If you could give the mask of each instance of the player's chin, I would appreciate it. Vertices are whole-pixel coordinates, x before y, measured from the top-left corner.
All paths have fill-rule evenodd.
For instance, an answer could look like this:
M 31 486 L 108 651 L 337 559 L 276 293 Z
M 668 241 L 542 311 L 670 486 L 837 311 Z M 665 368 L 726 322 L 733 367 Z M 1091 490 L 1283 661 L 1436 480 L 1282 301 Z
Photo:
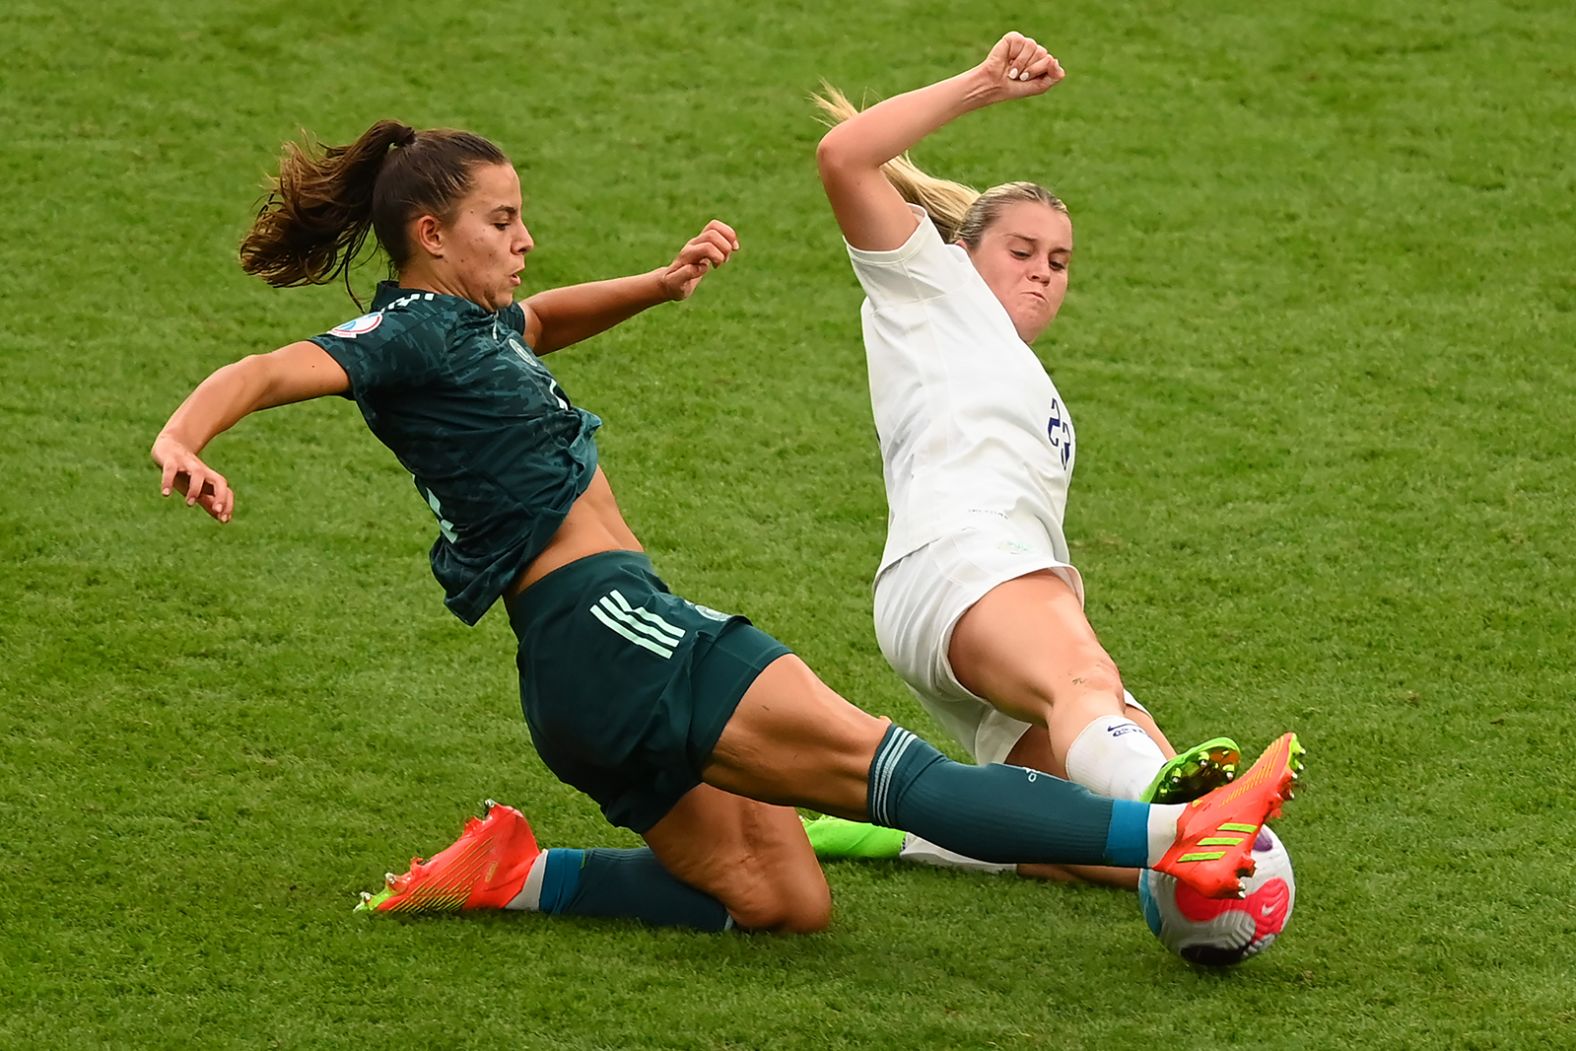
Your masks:
M 1021 339 L 1028 343 L 1033 343 L 1049 326 L 1055 314 L 1047 308 L 1038 309 L 1021 311 L 1013 316 L 1014 325 Z

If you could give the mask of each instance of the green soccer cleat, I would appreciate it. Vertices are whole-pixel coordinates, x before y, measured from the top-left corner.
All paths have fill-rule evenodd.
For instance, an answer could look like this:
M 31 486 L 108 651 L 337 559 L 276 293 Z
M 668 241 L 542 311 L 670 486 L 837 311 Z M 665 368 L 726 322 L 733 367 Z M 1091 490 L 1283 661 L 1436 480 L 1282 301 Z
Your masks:
M 805 830 L 817 857 L 825 859 L 890 859 L 898 857 L 906 837 L 904 831 L 828 816 L 805 821 Z
M 1190 802 L 1229 782 L 1234 778 L 1240 759 L 1240 748 L 1231 738 L 1219 737 L 1185 750 L 1168 760 L 1139 798 L 1140 802 L 1154 804 L 1174 804 Z
M 357 913 L 368 913 L 381 911 L 380 906 L 395 894 L 391 887 L 386 886 L 375 895 L 369 892 L 361 892 L 359 902 L 355 907 L 353 911 Z

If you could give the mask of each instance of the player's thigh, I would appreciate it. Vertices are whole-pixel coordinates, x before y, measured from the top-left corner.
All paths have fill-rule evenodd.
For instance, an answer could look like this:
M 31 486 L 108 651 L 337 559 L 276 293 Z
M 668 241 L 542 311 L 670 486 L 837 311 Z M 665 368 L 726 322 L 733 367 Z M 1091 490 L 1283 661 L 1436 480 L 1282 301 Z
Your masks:
M 737 924 L 748 929 L 807 932 L 824 929 L 830 918 L 830 892 L 796 811 L 744 798 L 704 784 L 689 791 L 643 838 L 672 875 L 721 901 Z
M 1093 691 L 1110 692 L 1114 700 L 1122 695 L 1119 672 L 1092 629 L 1073 590 L 1057 573 L 1047 570 L 1008 580 L 992 589 L 959 618 L 948 645 L 948 659 L 959 682 L 976 695 L 987 698 L 1001 710 L 1024 721 L 1044 725 L 1053 698 L 1060 693 L 1086 695 Z
M 772 662 L 754 680 L 737 705 L 702 770 L 702 779 L 708 784 L 764 802 L 809 807 L 827 814 L 867 821 L 868 774 L 876 749 L 890 724 L 855 707 L 822 682 L 801 659 L 789 653 Z

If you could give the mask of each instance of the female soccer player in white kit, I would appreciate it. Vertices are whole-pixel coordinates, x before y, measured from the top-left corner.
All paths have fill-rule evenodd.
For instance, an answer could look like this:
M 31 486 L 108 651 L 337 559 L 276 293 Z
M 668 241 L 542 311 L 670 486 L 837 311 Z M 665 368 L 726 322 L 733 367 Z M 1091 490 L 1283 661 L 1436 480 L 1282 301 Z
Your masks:
M 980 764 L 1003 762 L 1047 771 L 1119 798 L 1183 801 L 1230 779 L 1238 761 L 1237 745 L 1220 737 L 1177 755 L 1147 711 L 1132 698 L 1084 615 L 1082 577 L 1071 563 L 1062 525 L 1077 439 L 1065 402 L 1029 345 L 1050 325 L 1063 301 L 1073 247 L 1071 221 L 1062 202 L 1039 185 L 1015 181 L 981 193 L 924 174 L 904 152 L 951 120 L 992 103 L 1041 95 L 1064 77 L 1058 61 L 1032 39 L 1009 32 L 974 69 L 859 112 L 833 88 L 816 101 L 836 122 L 816 151 L 820 176 L 866 298 L 861 310 L 873 410 L 883 456 L 889 511 L 888 538 L 875 581 L 875 621 L 881 651 L 926 707 Z M 866 830 L 834 818 L 811 823 L 812 840 L 825 856 L 897 853 L 893 833 Z M 1135 884 L 1134 871 L 1019 866 L 1024 875 Z M 969 862 L 910 837 L 900 849 L 917 860 L 968 866 Z

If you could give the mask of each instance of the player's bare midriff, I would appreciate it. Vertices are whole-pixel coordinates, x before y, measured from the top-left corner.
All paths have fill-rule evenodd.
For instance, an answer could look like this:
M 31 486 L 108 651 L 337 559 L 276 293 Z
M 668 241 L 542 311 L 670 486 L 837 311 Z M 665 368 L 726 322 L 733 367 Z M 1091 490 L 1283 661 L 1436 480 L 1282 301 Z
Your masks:
M 531 585 L 553 571 L 581 558 L 607 551 L 621 550 L 642 551 L 642 546 L 624 521 L 610 486 L 599 466 L 589 486 L 577 499 L 547 546 L 528 564 L 505 594 L 505 601 L 511 601 Z

